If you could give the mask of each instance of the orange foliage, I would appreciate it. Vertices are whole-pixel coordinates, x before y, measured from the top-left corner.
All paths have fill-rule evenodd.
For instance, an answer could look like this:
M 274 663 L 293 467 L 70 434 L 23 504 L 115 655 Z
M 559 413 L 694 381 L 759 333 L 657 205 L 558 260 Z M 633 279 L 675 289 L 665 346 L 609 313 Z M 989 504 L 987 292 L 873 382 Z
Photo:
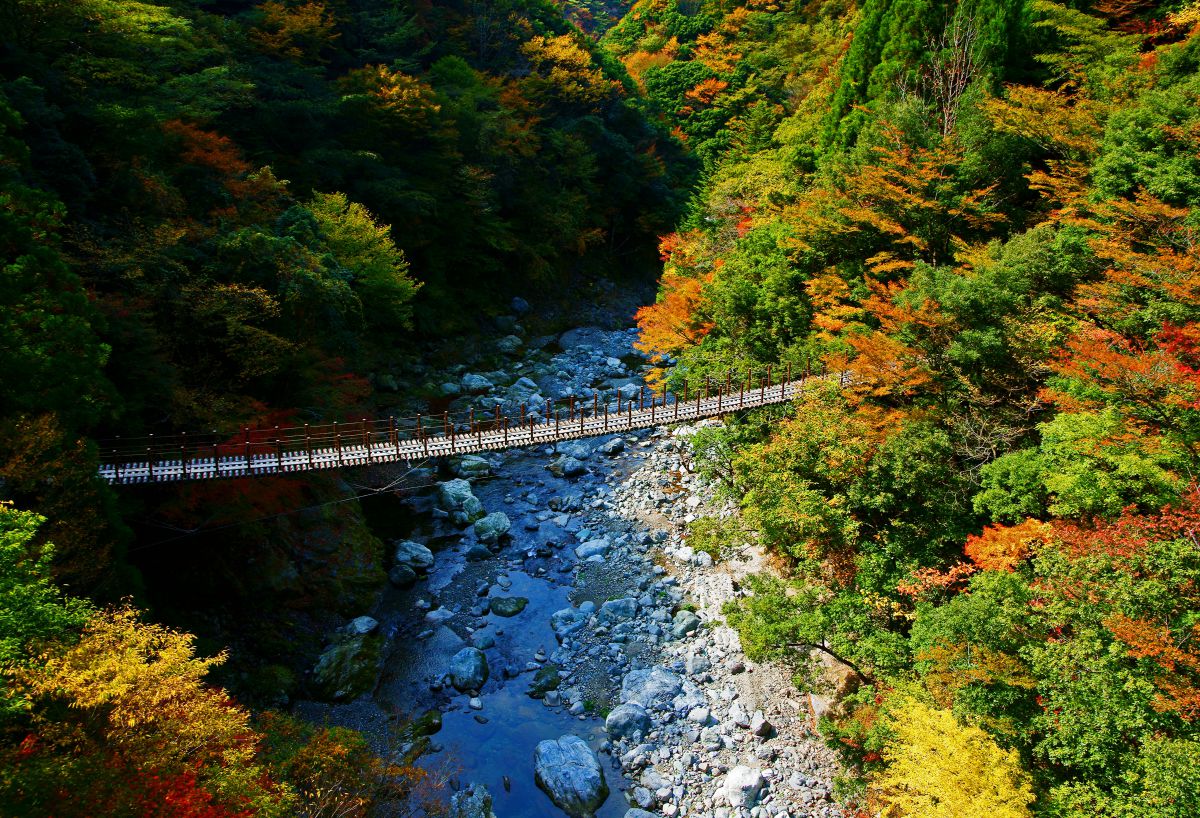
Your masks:
M 661 278 L 658 301 L 654 304 L 640 308 L 635 316 L 640 330 L 639 340 L 634 344 L 638 349 L 654 355 L 654 360 L 661 361 L 699 343 L 712 328 L 713 324 L 698 318 L 699 307 L 703 304 L 702 290 L 704 284 L 712 280 L 713 274 L 697 278 L 688 277 L 669 270 Z
M 981 570 L 1012 572 L 1019 564 L 1033 555 L 1038 548 L 1051 541 L 1053 530 L 1049 524 L 1033 519 L 1029 519 L 1022 523 L 1010 526 L 995 525 L 985 528 L 982 534 L 969 537 L 964 549 L 966 555 Z
M 847 365 L 853 379 L 847 393 L 858 398 L 881 398 L 896 397 L 909 398 L 933 385 L 932 377 L 917 352 L 900 341 L 876 330 L 868 334 L 850 336 L 846 339 L 857 354 Z
M 709 78 L 699 83 L 694 87 L 685 93 L 685 98 L 705 104 L 711 104 L 718 95 L 728 87 L 728 82 L 723 81 L 713 78 Z
M 179 158 L 186 163 L 209 169 L 224 177 L 238 176 L 249 172 L 251 165 L 242 158 L 240 150 L 231 139 L 212 131 L 207 131 L 193 124 L 177 120 L 169 120 L 162 125 L 163 131 L 181 142 L 182 148 Z
M 854 302 L 849 286 L 843 278 L 835 273 L 830 272 L 815 277 L 806 282 L 805 287 L 814 312 L 813 324 L 820 332 L 819 337 L 828 341 L 852 323 L 861 321 L 864 316 L 862 308 Z
M 312 0 L 299 5 L 290 5 L 274 0 L 269 0 L 258 7 L 263 19 L 251 32 L 251 39 L 266 52 L 281 57 L 298 60 L 319 60 L 320 52 L 340 35 L 335 32 L 336 20 L 323 2 Z
M 1167 298 L 1189 305 L 1200 302 L 1200 256 L 1194 249 L 1200 245 L 1200 227 L 1195 224 L 1188 209 L 1175 207 L 1141 191 L 1133 200 L 1115 199 L 1093 206 L 1091 217 L 1079 217 L 1076 222 L 1095 231 L 1100 236 L 1092 241 L 1092 247 L 1098 257 L 1111 263 L 1101 281 L 1080 286 L 1078 304 L 1089 313 L 1104 316 L 1113 323 L 1130 317 L 1140 308 L 1144 297 Z
M 1200 624 L 1193 624 L 1182 639 L 1177 639 L 1170 629 L 1147 620 L 1136 620 L 1119 613 L 1108 618 L 1105 623 L 1114 636 L 1126 644 L 1129 655 L 1135 658 L 1152 660 L 1161 668 L 1155 679 L 1159 692 L 1152 704 L 1157 711 L 1174 713 L 1189 723 L 1200 718 Z
M 910 579 L 898 583 L 897 588 L 899 593 L 918 599 L 923 599 L 941 592 L 953 592 L 961 589 L 972 574 L 978 571 L 976 567 L 967 563 L 958 563 L 943 572 L 933 568 L 922 568 L 915 571 Z

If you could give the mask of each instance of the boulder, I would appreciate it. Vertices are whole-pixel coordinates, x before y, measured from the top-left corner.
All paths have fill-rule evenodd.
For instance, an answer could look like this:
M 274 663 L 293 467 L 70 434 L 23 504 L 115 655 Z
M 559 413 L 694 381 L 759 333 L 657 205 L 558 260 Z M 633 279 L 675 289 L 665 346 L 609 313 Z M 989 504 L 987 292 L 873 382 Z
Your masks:
M 585 627 L 589 618 L 587 613 L 575 608 L 564 608 L 551 615 L 551 626 L 556 636 L 560 641 Z
M 398 566 L 406 566 L 416 572 L 427 572 L 434 564 L 434 556 L 431 550 L 419 543 L 405 540 L 396 543 L 394 555 L 394 563 Z
M 575 548 L 576 555 L 579 559 L 584 560 L 594 555 L 606 556 L 611 548 L 609 540 L 605 538 L 601 538 L 585 542 Z
M 525 299 L 515 295 L 510 302 L 510 308 L 515 314 L 522 315 L 528 313 L 531 309 L 530 305 Z
M 735 727 L 746 728 L 750 727 L 750 717 L 741 702 L 735 701 L 731 706 L 728 714 L 729 720 Z
M 634 400 L 638 398 L 642 391 L 639 385 L 631 383 L 627 383 L 617 389 L 617 391 L 625 401 Z
M 462 391 L 461 387 L 458 383 L 450 382 L 440 384 L 440 391 L 443 397 L 458 397 Z
M 490 793 L 484 785 L 472 784 L 467 788 L 451 795 L 449 818 L 496 818 L 493 808 L 493 801 Z
M 634 703 L 648 709 L 667 707 L 681 693 L 683 681 L 679 675 L 662 667 L 656 667 L 633 670 L 624 677 L 620 696 L 622 703 Z
M 617 437 L 603 443 L 598 450 L 604 455 L 612 457 L 624 451 L 625 447 L 625 442 L 622 438 Z
M 507 515 L 501 512 L 493 512 L 476 521 L 474 525 L 474 531 L 478 540 L 483 543 L 495 543 L 511 529 L 511 523 Z
M 474 544 L 469 547 L 465 553 L 465 557 L 467 561 L 484 561 L 490 559 L 493 555 L 491 551 L 485 546 L 480 544 Z
M 639 808 L 631 808 L 625 812 L 624 818 L 659 818 L 653 814 Z
M 564 455 L 559 457 L 550 463 L 547 468 L 551 473 L 558 477 L 568 478 L 580 476 L 587 472 L 587 467 L 583 462 L 576 458 L 569 455 Z
M 750 730 L 754 735 L 765 738 L 770 737 L 774 731 L 773 725 L 766 719 L 762 711 L 756 711 L 751 719 L 750 726 Z
M 550 798 L 553 803 L 573 818 L 591 818 L 606 799 L 609 792 L 600 763 L 588 745 L 579 736 L 567 735 L 558 739 L 539 742 L 534 753 L 535 779 L 538 785 Z
M 521 613 L 525 608 L 528 603 L 528 599 L 523 597 L 495 597 L 490 599 L 490 609 L 493 614 L 503 617 L 513 617 Z
M 680 638 L 695 631 L 699 628 L 701 621 L 695 613 L 689 610 L 684 609 L 677 612 L 673 620 L 671 631 L 672 635 L 676 638 Z
M 611 740 L 622 739 L 640 741 L 648 734 L 652 726 L 651 719 L 645 708 L 635 703 L 626 703 L 617 706 L 609 713 L 605 721 L 605 728 Z
M 481 394 L 486 392 L 493 388 L 492 382 L 482 375 L 469 373 L 462 376 L 460 383 L 463 391 L 469 394 Z
M 633 597 L 606 601 L 601 607 L 597 618 L 602 622 L 610 624 L 631 619 L 637 614 L 637 602 Z
M 333 701 L 347 701 L 369 691 L 374 684 L 382 640 L 379 636 L 367 634 L 343 634 L 320 655 L 313 671 L 313 681 L 318 695 L 323 699 Z
M 449 670 L 452 685 L 461 692 L 481 689 L 488 678 L 488 664 L 486 656 L 481 650 L 471 647 L 465 647 L 452 657 Z
M 497 340 L 494 345 L 495 349 L 502 354 L 509 355 L 514 355 L 518 353 L 523 346 L 523 342 L 521 338 L 515 335 L 508 335 Z
M 592 449 L 590 445 L 583 441 L 566 441 L 558 444 L 558 452 L 563 455 L 569 456 L 581 461 L 586 460 L 592 455 Z
M 491 463 L 486 458 L 472 454 L 461 456 L 454 466 L 454 472 L 458 477 L 466 479 L 479 479 L 489 476 L 491 472 Z
M 417 581 L 417 574 L 410 566 L 397 564 L 391 569 L 388 576 L 392 585 L 398 588 L 406 588 L 411 586 Z
M 438 487 L 437 506 L 448 513 L 452 522 L 458 526 L 463 527 L 485 516 L 482 504 L 472 492 L 471 485 L 467 480 L 461 478 L 439 483 Z
M 738 808 L 750 808 L 756 805 L 760 793 L 765 783 L 761 770 L 742 766 L 736 766 L 728 773 L 722 789 L 731 807 Z
M 551 663 L 543 666 L 536 672 L 528 690 L 528 695 L 535 699 L 542 699 L 548 692 L 558 689 L 561 683 L 560 668 L 555 664 Z
M 344 632 L 354 635 L 364 635 L 372 633 L 378 628 L 379 622 L 372 617 L 363 615 L 355 618 L 344 628 Z

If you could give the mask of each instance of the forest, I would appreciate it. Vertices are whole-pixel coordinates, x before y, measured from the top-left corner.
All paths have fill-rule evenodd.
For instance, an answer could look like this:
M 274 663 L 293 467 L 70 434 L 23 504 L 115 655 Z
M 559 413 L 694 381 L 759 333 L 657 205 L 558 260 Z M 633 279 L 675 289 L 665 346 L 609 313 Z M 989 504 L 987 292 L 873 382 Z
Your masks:
M 728 610 L 753 654 L 791 662 L 803 681 L 823 654 L 853 669 L 846 696 L 823 719 L 848 766 L 842 796 L 862 816 L 1186 816 L 1199 814 L 1200 599 L 1196 594 L 1200 397 L 1197 294 L 1200 178 L 1200 12 L 1193 3 L 866 0 L 858 8 L 836 1 L 793 6 L 639 3 L 605 38 L 704 170 L 681 226 L 660 243 L 664 269 L 658 302 L 639 314 L 643 344 L 676 364 L 663 374 L 677 382 L 773 362 L 819 360 L 851 377 L 849 389 L 820 391 L 773 417 L 749 417 L 703 440 L 708 465 L 742 509 L 737 521 L 697 520 L 695 535 L 719 545 L 759 537 L 786 568 Z
M 820 729 L 845 766 L 836 794 L 848 817 L 1186 818 L 1200 812 L 1200 304 L 1200 6 L 1192 0 L 636 0 L 7 0 L 0 8 L 0 662 L 0 812 L 17 816 L 365 816 L 427 797 L 426 772 L 411 759 L 381 759 L 356 730 L 306 723 L 281 706 L 299 685 L 289 668 L 314 636 L 279 637 L 279 627 L 368 596 L 381 577 L 379 544 L 353 502 L 301 524 L 267 519 L 279 507 L 342 498 L 346 488 L 327 476 L 120 496 L 96 478 L 102 439 L 188 430 L 219 431 L 387 413 L 430 343 L 455 341 L 524 292 L 568 295 L 592 281 L 659 282 L 657 301 L 638 310 L 639 347 L 657 360 L 656 379 L 675 391 L 769 365 L 846 371 L 850 387 L 815 389 L 793 404 L 735 416 L 695 437 L 703 468 L 740 514 L 693 521 L 689 538 L 718 555 L 751 540 L 769 551 L 773 567 L 725 610 L 752 659 L 785 663 L 801 690 L 817 686 L 831 662 L 849 671 Z M 279 565 L 314 545 L 314 529 L 346 545 L 337 570 L 280 590 L 244 576 L 246 566 Z M 249 521 L 207 551 L 165 566 L 144 551 L 148 512 L 181 530 Z M 271 609 L 235 638 L 193 610 L 220 596 L 223 614 Z

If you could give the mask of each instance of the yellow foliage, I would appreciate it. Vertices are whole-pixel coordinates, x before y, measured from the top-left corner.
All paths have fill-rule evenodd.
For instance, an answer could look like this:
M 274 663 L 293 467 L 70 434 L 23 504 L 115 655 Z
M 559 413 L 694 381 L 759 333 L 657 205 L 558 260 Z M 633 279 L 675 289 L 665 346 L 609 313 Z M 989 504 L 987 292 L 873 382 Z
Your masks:
M 204 684 L 206 673 L 226 660 L 224 654 L 205 659 L 194 656 L 194 636 L 140 621 L 136 609 L 125 607 L 97 613 L 86 626 L 77 644 L 48 651 L 35 666 L 11 670 L 14 685 L 35 704 L 31 715 L 40 738 L 71 753 L 90 753 L 98 742 L 107 749 L 137 760 L 144 768 L 159 771 L 198 770 L 201 782 L 224 797 L 274 803 L 284 793 L 277 789 L 264 790 L 265 773 L 255 761 L 259 736 L 250 728 L 249 715 L 220 689 Z M 65 704 L 73 715 L 64 718 L 57 708 L 41 706 L 55 702 Z
M 618 87 L 617 83 L 606 79 L 603 73 L 595 64 L 590 53 L 582 47 L 570 33 L 555 37 L 537 36 L 521 46 L 521 52 L 529 61 L 535 75 L 547 85 L 554 95 L 566 101 L 584 104 L 595 104 L 614 93 Z
M 1034 797 L 1028 775 L 1021 769 L 1016 751 L 1002 749 L 979 727 L 959 725 L 951 711 L 935 709 L 912 698 L 904 698 L 895 710 L 890 724 L 895 738 L 884 751 L 883 756 L 888 765 L 871 783 L 870 793 L 874 804 L 885 818 L 912 816 L 916 818 L 1031 818 L 1030 806 Z
M 262 17 L 260 24 L 251 31 L 251 39 L 268 53 L 294 60 L 319 59 L 320 52 L 333 40 L 340 36 L 335 30 L 336 20 L 323 3 L 314 1 L 296 5 L 286 5 L 276 0 L 269 0 L 259 7 Z
M 1009 85 L 1004 99 L 996 98 L 985 100 L 982 106 L 997 130 L 1018 135 L 1028 139 L 1044 149 L 1056 151 L 1065 156 L 1082 159 L 1093 155 L 1098 147 L 1103 128 L 1101 120 L 1105 112 L 1103 107 L 1082 94 L 1070 95 L 1062 91 L 1050 90 L 1018 85 Z

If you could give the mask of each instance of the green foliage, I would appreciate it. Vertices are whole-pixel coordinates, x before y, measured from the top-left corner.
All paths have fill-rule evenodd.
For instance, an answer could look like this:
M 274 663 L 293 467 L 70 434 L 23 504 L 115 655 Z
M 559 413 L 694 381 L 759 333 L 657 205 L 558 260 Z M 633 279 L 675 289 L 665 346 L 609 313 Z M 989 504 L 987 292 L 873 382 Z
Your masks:
M 408 277 L 408 265 L 403 254 L 392 241 L 389 227 L 379 225 L 363 206 L 348 201 L 344 194 L 317 194 L 308 205 L 333 255 L 351 273 L 353 286 L 358 292 L 371 325 L 384 328 L 406 327 L 411 324 L 411 303 L 420 285 Z
M 64 597 L 52 581 L 50 570 L 53 549 L 50 545 L 35 546 L 34 539 L 43 519 L 32 513 L 17 511 L 9 505 L 0 503 L 0 668 L 5 672 L 33 661 L 47 643 L 70 639 L 87 619 L 91 611 L 90 606 L 82 600 Z M 0 707 L 0 721 L 9 721 L 26 710 L 28 704 L 7 683 Z
M 978 508 L 991 514 L 995 519 L 1014 522 L 1029 516 L 1038 516 L 1047 511 L 1061 517 L 1114 516 L 1131 504 L 1144 509 L 1160 507 L 1177 498 L 1185 479 L 1172 468 L 1180 465 L 1178 455 L 1159 445 L 1148 447 L 1145 441 L 1130 435 L 1128 428 L 1114 409 L 1096 413 L 1063 413 L 1040 426 L 1042 442 L 1037 450 L 1023 450 L 1005 455 L 983 467 L 982 490 L 975 501 Z

